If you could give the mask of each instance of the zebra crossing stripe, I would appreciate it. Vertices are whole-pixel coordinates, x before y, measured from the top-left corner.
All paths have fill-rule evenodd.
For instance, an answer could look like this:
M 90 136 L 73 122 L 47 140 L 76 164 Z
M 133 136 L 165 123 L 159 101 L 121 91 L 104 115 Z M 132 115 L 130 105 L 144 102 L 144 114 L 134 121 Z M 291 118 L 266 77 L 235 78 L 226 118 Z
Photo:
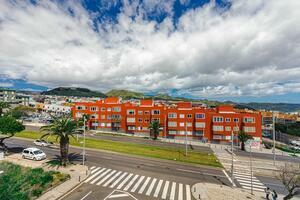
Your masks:
M 253 187 L 253 190 L 258 191 L 264 192 L 265 190 L 264 189 L 256 188 Z M 251 190 L 251 187 L 246 186 L 242 186 L 242 188 L 246 189 Z
M 265 186 L 257 185 L 252 184 L 253 188 L 255 187 L 256 188 L 264 188 L 262 189 L 267 188 Z M 247 186 L 251 187 L 251 183 L 239 183 L 243 186 Z
M 135 192 L 138 187 L 142 181 L 145 177 L 146 176 L 141 176 L 140 178 L 134 186 L 131 191 L 131 192 Z
M 234 175 L 234 177 L 241 178 L 247 178 L 251 176 L 249 175 L 250 176 L 242 175 Z
M 248 173 L 242 172 L 235 172 L 232 174 L 237 175 L 247 175 L 251 176 L 251 171 L 250 173 L 246 172 Z
M 236 179 L 240 182 L 250 183 L 251 181 L 251 179 L 244 180 L 240 179 Z M 262 186 L 265 184 L 263 184 L 257 180 L 252 180 L 253 184 L 262 185 Z
M 127 191 L 138 177 L 140 175 L 135 175 L 133 178 L 127 185 L 127 186 L 122 190 Z
M 107 169 L 105 168 L 102 169 L 96 173 L 94 174 L 84 181 L 86 183 L 93 179 L 95 177 L 99 174 L 105 170 Z
M 98 181 L 98 180 L 104 176 L 109 172 L 112 170 L 110 169 L 108 169 L 105 171 L 100 175 L 90 182 L 92 184 L 93 184 Z
M 95 173 L 97 170 L 101 169 L 101 167 L 99 167 L 91 171 L 91 174 Z
M 117 171 L 115 170 L 112 171 L 101 180 L 95 185 L 100 185 L 105 181 Z
M 117 188 L 118 190 L 122 188 L 126 182 L 130 179 L 131 175 L 132 176 L 134 175 L 132 173 L 128 175 L 121 183 Z
M 162 197 L 160 198 L 165 199 L 166 199 L 167 195 L 167 193 L 169 185 L 169 181 L 166 181 L 163 191 Z
M 178 196 L 178 200 L 183 200 L 183 184 L 179 183 L 179 187 Z
M 147 196 L 151 196 L 150 195 L 157 180 L 158 179 L 154 178 L 151 183 L 146 193 Z
M 155 197 L 157 198 L 161 187 L 163 182 L 163 180 L 160 180 L 158 183 L 158 184 L 155 191 L 154 196 Z
M 92 170 L 97 167 L 95 166 L 93 166 L 89 169 Z
M 186 185 L 186 200 L 191 200 L 191 192 L 190 185 Z
M 105 187 L 109 185 L 114 179 L 122 173 L 120 170 L 119 172 L 118 172 L 105 183 L 102 185 Z
M 143 193 L 143 192 L 145 189 L 147 185 L 151 178 L 152 177 L 148 177 L 138 192 L 139 194 Z
M 175 198 L 175 192 L 176 186 L 176 182 L 173 182 L 172 185 L 171 189 L 170 200 L 174 200 Z
M 110 188 L 112 188 L 116 186 L 121 180 L 123 178 L 129 173 L 125 172 L 111 185 L 110 184 Z

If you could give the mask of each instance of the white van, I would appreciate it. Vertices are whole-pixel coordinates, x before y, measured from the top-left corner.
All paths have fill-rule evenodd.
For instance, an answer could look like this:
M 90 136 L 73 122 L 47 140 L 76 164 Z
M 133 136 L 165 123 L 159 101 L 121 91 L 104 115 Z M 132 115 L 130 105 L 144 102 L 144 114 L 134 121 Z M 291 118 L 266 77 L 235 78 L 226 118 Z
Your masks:
M 31 148 L 27 148 L 23 150 L 22 154 L 22 158 L 26 158 L 34 160 L 39 160 L 46 159 L 46 155 L 43 151 L 39 149 L 34 147 L 29 147 Z

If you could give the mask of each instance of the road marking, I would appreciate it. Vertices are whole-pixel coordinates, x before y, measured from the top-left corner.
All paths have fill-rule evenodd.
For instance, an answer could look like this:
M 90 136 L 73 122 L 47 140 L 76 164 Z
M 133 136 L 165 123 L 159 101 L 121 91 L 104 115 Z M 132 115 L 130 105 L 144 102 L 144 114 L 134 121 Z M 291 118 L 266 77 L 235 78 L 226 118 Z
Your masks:
M 110 188 L 112 188 L 116 186 L 116 184 L 118 184 L 122 178 L 123 178 L 129 173 L 125 172 L 111 185 L 110 184 Z
M 165 185 L 163 190 L 162 199 L 166 199 L 167 195 L 167 193 L 169 185 L 169 181 L 166 181 Z
M 251 177 L 247 178 L 236 178 L 237 180 L 242 181 L 251 181 Z M 253 177 L 252 181 L 254 182 L 258 182 L 261 183 L 261 182 Z
M 1 174 L 5 171 L 0 171 L 0 175 Z
M 139 175 L 135 175 L 133 178 L 127 185 L 123 190 L 127 191 L 138 177 L 139 177 Z
M 101 169 L 101 170 L 94 174 L 84 181 L 86 183 L 93 179 L 95 177 L 103 171 L 107 169 L 105 168 Z
M 93 184 L 99 180 L 101 178 L 111 171 L 111 169 L 108 169 L 89 183 Z
M 127 192 L 119 190 L 113 190 L 104 200 L 116 198 L 122 197 L 126 197 L 130 196 L 132 199 L 137 200 L 138 200 L 138 199 L 134 197 L 134 196 Z M 114 193 L 118 193 L 119 194 L 114 194 Z
M 245 176 L 247 175 L 234 175 L 235 177 L 240 178 L 248 178 L 249 177 L 250 179 L 251 175 Z M 253 177 L 254 177 L 254 176 L 253 175 Z
M 102 185 L 105 187 L 109 185 L 114 179 L 122 173 L 122 171 L 120 171 L 118 172 L 105 183 Z
M 235 172 L 232 174 L 237 175 L 247 175 L 251 176 L 251 173 L 239 172 Z
M 241 183 L 239 184 L 246 183 L 251 183 L 251 180 L 246 180 L 248 181 L 244 180 L 239 180 L 237 181 Z M 256 182 L 252 181 L 253 186 L 254 185 L 258 185 L 263 186 L 265 185 L 260 182 Z
M 117 187 L 117 189 L 121 189 L 124 185 L 130 178 L 130 177 L 134 175 L 132 173 L 128 175 L 123 181 L 124 182 L 120 182 L 122 183 Z
M 181 171 L 193 173 L 197 173 L 198 174 L 211 176 L 222 177 L 224 178 L 225 176 L 213 174 L 201 172 L 196 171 L 188 170 L 177 168 L 176 169 L 176 170 Z
M 183 200 L 183 184 L 179 183 L 179 187 L 178 196 L 178 200 Z
M 131 191 L 131 192 L 135 192 L 138 187 L 142 181 L 145 177 L 146 176 L 141 176 L 140 178 L 134 186 Z
M 255 187 L 256 188 L 261 188 L 265 189 L 267 187 L 263 186 L 257 185 L 252 184 L 253 188 Z M 239 183 L 243 186 L 247 186 L 251 187 L 251 183 Z
M 265 190 L 264 189 L 256 188 L 253 187 L 253 190 L 258 191 L 264 192 Z M 242 188 L 246 189 L 251 190 L 251 187 L 246 186 L 242 186 Z
M 151 178 L 152 177 L 148 177 L 138 192 L 139 194 L 143 193 L 143 192 L 145 189 L 147 185 Z
M 91 171 L 91 174 L 95 173 L 97 170 L 101 169 L 101 167 L 99 167 Z
M 176 182 L 172 182 L 171 192 L 170 196 L 170 200 L 174 200 L 175 198 Z
M 186 200 L 191 200 L 191 192 L 190 185 L 186 185 Z
M 150 195 L 157 180 L 158 179 L 154 178 L 151 183 L 146 193 L 147 196 L 151 196 Z
M 100 185 L 111 176 L 117 171 L 115 170 L 112 171 L 107 175 L 100 181 L 95 185 Z
M 91 191 L 89 191 L 86 195 L 81 198 L 80 200 L 83 200 L 87 197 L 93 192 Z
M 155 197 L 157 198 L 161 187 L 163 182 L 163 180 L 160 180 L 158 183 L 158 184 L 155 191 L 154 196 Z
M 236 185 L 231 179 L 228 175 L 225 170 L 222 170 L 225 175 L 234 187 L 236 187 Z
M 97 166 L 93 166 L 89 169 L 92 170 Z

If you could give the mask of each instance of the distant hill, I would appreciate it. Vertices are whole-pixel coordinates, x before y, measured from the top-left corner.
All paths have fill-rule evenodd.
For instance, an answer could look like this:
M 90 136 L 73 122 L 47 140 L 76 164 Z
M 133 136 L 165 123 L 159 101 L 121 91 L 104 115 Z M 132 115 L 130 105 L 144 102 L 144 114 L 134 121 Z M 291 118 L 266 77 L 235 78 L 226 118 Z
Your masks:
M 126 90 L 122 90 L 114 89 L 106 93 L 106 96 L 111 97 L 121 97 L 123 99 L 142 99 L 146 97 L 143 93 Z
M 261 109 L 268 110 L 284 112 L 295 112 L 299 110 L 300 110 L 300 104 L 281 103 L 262 103 L 253 102 L 249 103 L 241 103 L 238 105 L 246 106 L 257 110 Z
M 45 95 L 50 95 L 65 96 L 69 96 L 86 97 L 99 97 L 103 98 L 107 96 L 106 95 L 100 92 L 96 91 L 92 91 L 88 89 L 84 88 L 63 87 L 59 87 L 48 91 L 45 91 L 40 94 Z

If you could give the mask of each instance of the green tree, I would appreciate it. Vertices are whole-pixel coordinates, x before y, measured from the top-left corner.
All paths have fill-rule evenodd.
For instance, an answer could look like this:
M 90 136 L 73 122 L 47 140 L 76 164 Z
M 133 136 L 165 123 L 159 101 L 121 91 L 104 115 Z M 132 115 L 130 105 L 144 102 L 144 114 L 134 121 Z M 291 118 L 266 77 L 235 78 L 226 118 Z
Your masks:
M 247 140 L 252 139 L 254 138 L 250 135 L 248 133 L 247 135 L 244 131 L 240 131 L 238 134 L 238 138 L 241 143 L 241 150 L 245 151 L 245 142 L 247 142 Z
M 10 108 L 10 105 L 6 102 L 1 101 L 0 104 L 0 115 L 1 117 L 3 113 L 3 109 Z
M 158 120 L 154 120 L 150 123 L 149 130 L 150 128 L 150 133 L 153 137 L 154 140 L 156 140 L 159 134 L 159 130 L 161 126 L 160 125 L 159 121 Z
M 18 106 L 10 110 L 7 114 L 10 115 L 15 118 L 18 119 L 22 117 L 25 117 L 29 115 L 29 113 L 35 112 L 36 110 L 37 109 L 30 107 L 21 105 L 19 106 Z
M 2 147 L 6 153 L 7 149 L 7 148 L 5 144 L 4 145 L 4 140 L 12 137 L 16 134 L 15 133 L 19 132 L 25 129 L 25 127 L 19 122 L 14 118 L 11 116 L 2 116 L 4 117 L 0 117 L 0 133 L 6 135 L 8 135 L 7 136 L 0 138 L 0 147 Z
M 76 121 L 69 117 L 55 118 L 54 116 L 53 121 L 50 125 L 49 125 L 41 127 L 40 131 L 45 133 L 44 134 L 41 138 L 52 135 L 56 136 L 56 141 L 59 141 L 60 146 L 61 162 L 62 165 L 65 166 L 69 163 L 68 157 L 69 141 L 72 136 L 75 140 L 74 134 L 76 134 L 79 132 L 78 125 L 77 121 Z

